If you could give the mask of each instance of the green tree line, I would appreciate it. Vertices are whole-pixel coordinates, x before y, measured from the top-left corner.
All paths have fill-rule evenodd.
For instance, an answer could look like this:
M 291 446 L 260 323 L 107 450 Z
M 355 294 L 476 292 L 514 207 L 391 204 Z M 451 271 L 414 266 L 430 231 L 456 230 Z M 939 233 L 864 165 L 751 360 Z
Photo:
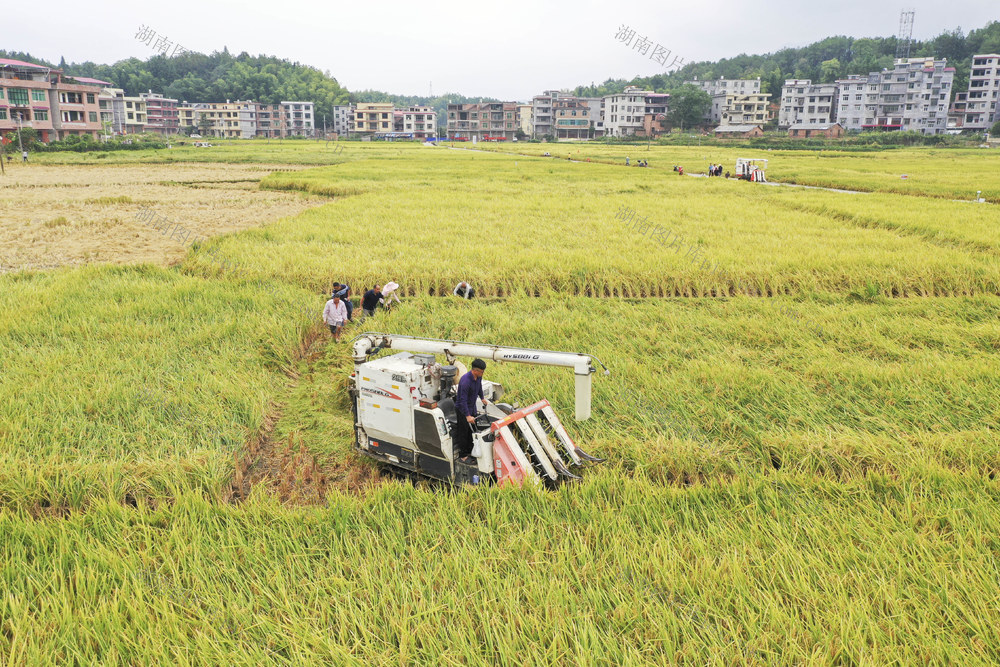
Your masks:
M 349 94 L 330 73 L 308 66 L 271 56 L 251 56 L 245 52 L 234 57 L 225 49 L 208 55 L 192 52 L 170 57 L 155 55 L 144 61 L 132 58 L 106 65 L 89 62 L 67 64 L 63 59 L 58 67 L 71 76 L 91 77 L 110 82 L 116 87 L 124 89 L 127 95 L 137 95 L 151 90 L 182 101 L 207 102 L 246 100 L 272 104 L 284 101 L 307 101 L 316 104 L 316 119 L 321 124 L 323 114 L 330 116 L 332 105 L 349 103 Z M 0 56 L 55 67 L 52 63 L 25 53 L 0 51 Z
M 892 67 L 898 43 L 897 37 L 855 38 L 837 35 L 800 48 L 788 48 L 764 55 L 741 55 L 716 61 L 690 63 L 677 71 L 630 79 L 609 79 L 601 84 L 580 85 L 572 92 L 579 96 L 595 97 L 621 92 L 628 84 L 657 92 L 671 92 L 681 87 L 683 81 L 695 78 L 706 80 L 723 77 L 729 79 L 761 79 L 762 91 L 774 99 L 779 97 L 785 80 L 793 78 L 806 79 L 824 83 L 853 74 L 865 75 L 871 72 Z M 925 41 L 914 41 L 910 48 L 910 57 L 947 58 L 949 65 L 956 68 L 954 90 L 963 92 L 967 90 L 972 55 L 979 53 L 1000 53 L 1000 22 L 995 21 L 965 35 L 960 27 Z
M 317 122 L 338 103 L 390 101 L 398 106 L 423 105 L 434 107 L 443 121 L 447 104 L 499 100 L 451 93 L 434 97 L 398 95 L 368 89 L 351 94 L 327 71 L 272 56 L 252 56 L 244 52 L 234 56 L 226 49 L 208 55 L 191 52 L 171 57 L 156 54 L 144 61 L 134 57 L 108 66 L 91 62 L 67 63 L 62 58 L 57 66 L 71 76 L 85 76 L 109 81 L 133 95 L 152 90 L 183 101 L 200 102 L 244 99 L 273 104 L 283 100 L 310 101 L 316 105 Z M 594 97 L 620 92 L 629 84 L 658 92 L 671 92 L 680 88 L 684 80 L 725 78 L 762 79 L 762 91 L 777 98 L 786 78 L 802 78 L 825 83 L 850 74 L 866 74 L 892 65 L 897 45 L 897 37 L 856 38 L 835 35 L 801 48 L 788 48 L 764 55 L 741 55 L 712 62 L 694 62 L 672 72 L 628 79 L 609 79 L 601 84 L 575 87 L 575 95 Z M 967 91 L 971 56 L 976 53 L 1000 52 L 1000 21 L 965 34 L 960 27 L 929 39 L 911 44 L 910 56 L 945 58 L 957 69 L 954 90 Z M 0 50 L 0 56 L 55 67 L 52 63 L 27 53 Z

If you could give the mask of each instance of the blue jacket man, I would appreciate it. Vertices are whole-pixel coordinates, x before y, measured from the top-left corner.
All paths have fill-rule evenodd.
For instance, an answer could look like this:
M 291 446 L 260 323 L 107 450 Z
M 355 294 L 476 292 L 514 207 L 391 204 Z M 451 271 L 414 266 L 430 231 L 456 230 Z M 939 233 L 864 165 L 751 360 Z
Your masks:
M 471 370 L 460 379 L 457 390 L 456 403 L 456 410 L 458 414 L 458 421 L 456 431 L 456 443 L 460 460 L 464 463 L 472 463 L 470 456 L 473 447 L 472 438 L 472 426 L 478 413 L 476 402 L 477 398 L 482 399 L 484 404 L 487 405 L 482 388 L 482 380 L 487 364 L 481 359 L 476 358 L 471 365 Z

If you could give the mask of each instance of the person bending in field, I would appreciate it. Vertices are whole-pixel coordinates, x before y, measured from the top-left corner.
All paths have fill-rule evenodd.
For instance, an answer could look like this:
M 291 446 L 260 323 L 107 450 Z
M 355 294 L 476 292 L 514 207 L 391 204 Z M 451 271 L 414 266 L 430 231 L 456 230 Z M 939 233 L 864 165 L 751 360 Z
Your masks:
M 475 290 L 466 282 L 462 281 L 456 285 L 452 295 L 463 297 L 465 300 L 475 297 Z
M 383 300 L 383 296 L 380 285 L 376 284 L 373 288 L 365 292 L 362 298 L 362 306 L 363 312 L 362 321 L 366 318 L 374 315 L 378 304 Z
M 323 314 L 324 321 L 330 328 L 332 334 L 335 341 L 339 342 L 341 330 L 348 316 L 347 308 L 338 295 L 334 295 L 326 303 Z
M 471 370 L 460 379 L 458 386 L 456 400 L 456 408 L 458 420 L 456 431 L 456 444 L 461 462 L 470 464 L 474 462 L 470 455 L 473 449 L 472 434 L 472 427 L 475 422 L 475 418 L 478 413 L 476 402 L 477 398 L 482 399 L 484 406 L 488 403 L 484 398 L 482 387 L 482 380 L 487 364 L 481 359 L 477 358 L 471 363 Z
M 347 320 L 351 321 L 352 317 L 353 305 L 350 299 L 351 291 L 349 285 L 336 282 L 333 285 L 333 292 L 330 296 L 339 296 L 340 298 L 345 304 L 347 311 Z
M 395 299 L 395 303 L 402 303 L 396 291 L 399 287 L 399 283 L 388 281 L 382 289 L 383 301 L 387 310 L 391 309 L 392 300 Z

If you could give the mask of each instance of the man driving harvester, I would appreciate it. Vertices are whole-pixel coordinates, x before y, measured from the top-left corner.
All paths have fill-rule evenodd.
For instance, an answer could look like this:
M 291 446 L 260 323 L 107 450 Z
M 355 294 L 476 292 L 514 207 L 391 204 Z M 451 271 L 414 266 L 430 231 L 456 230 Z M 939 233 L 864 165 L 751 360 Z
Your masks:
M 477 413 L 476 398 L 482 399 L 484 406 L 488 403 L 484 397 L 482 386 L 482 380 L 487 364 L 481 359 L 477 358 L 472 362 L 470 371 L 463 375 L 459 382 L 455 402 L 456 409 L 458 416 L 456 431 L 456 444 L 458 449 L 459 459 L 462 463 L 471 464 L 475 462 L 470 456 L 473 448 L 472 435 L 472 429 Z

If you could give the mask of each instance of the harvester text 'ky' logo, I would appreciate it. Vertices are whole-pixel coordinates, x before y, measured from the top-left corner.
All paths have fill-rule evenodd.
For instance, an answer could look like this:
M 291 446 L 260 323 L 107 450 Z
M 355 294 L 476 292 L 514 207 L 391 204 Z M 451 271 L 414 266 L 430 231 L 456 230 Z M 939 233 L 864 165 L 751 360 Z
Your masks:
M 501 356 L 503 359 L 514 360 L 537 360 L 541 357 L 539 355 L 521 354 L 505 354 Z

